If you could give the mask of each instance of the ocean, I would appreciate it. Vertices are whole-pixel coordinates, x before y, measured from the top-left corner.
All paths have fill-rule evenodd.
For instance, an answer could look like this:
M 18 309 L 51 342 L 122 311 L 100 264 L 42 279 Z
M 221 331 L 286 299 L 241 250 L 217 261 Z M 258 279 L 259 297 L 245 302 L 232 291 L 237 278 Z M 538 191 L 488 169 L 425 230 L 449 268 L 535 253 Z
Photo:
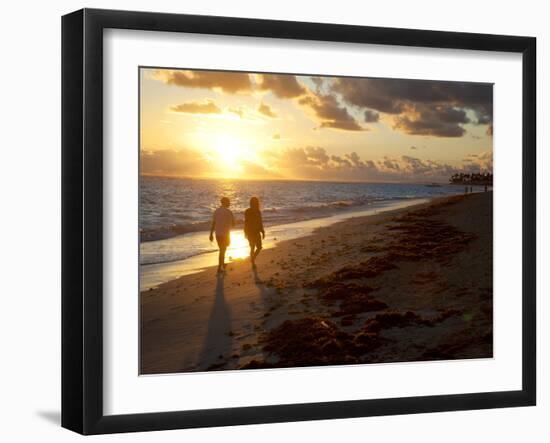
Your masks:
M 215 264 L 216 245 L 208 241 L 208 233 L 212 215 L 222 196 L 228 197 L 238 225 L 232 233 L 232 244 L 228 251 L 228 259 L 244 258 L 247 254 L 247 244 L 242 233 L 242 218 L 251 196 L 255 196 L 260 199 L 266 234 L 265 246 L 269 247 L 279 241 L 306 235 L 316 227 L 336 222 L 343 219 L 412 204 L 422 200 L 464 193 L 464 186 L 456 185 L 397 184 L 294 181 L 260 181 L 217 179 L 197 179 L 142 176 L 140 180 L 140 205 L 139 214 L 140 236 L 140 271 L 143 289 L 167 280 L 168 276 L 143 281 L 144 276 L 173 269 L 172 275 Z M 474 192 L 482 191 L 484 187 L 474 186 Z

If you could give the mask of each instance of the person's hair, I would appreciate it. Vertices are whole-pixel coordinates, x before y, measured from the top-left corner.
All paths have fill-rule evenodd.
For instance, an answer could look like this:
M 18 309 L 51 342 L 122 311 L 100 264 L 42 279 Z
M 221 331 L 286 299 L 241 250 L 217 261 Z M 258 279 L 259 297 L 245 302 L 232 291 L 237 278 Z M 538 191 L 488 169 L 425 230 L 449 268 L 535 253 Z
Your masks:
M 220 201 L 222 206 L 226 207 L 230 205 L 230 201 L 229 198 L 225 197 L 222 197 Z
M 250 200 L 250 208 L 257 210 L 259 210 L 260 204 L 259 199 L 256 197 L 251 197 Z

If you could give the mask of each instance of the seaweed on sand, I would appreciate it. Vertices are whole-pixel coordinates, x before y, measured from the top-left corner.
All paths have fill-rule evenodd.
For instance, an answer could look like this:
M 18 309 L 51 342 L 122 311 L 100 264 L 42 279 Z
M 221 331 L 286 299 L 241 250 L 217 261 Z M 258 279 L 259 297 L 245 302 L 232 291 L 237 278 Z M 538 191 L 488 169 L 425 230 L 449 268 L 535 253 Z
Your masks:
M 332 321 L 319 317 L 308 317 L 295 320 L 287 320 L 276 328 L 265 334 L 262 339 L 264 351 L 277 357 L 278 361 L 273 365 L 255 360 L 242 367 L 247 369 L 276 366 L 277 367 L 290 367 L 347 364 L 355 364 L 361 361 L 359 357 L 377 348 L 382 344 L 382 340 L 375 334 L 367 334 L 362 331 L 356 335 L 341 331 Z

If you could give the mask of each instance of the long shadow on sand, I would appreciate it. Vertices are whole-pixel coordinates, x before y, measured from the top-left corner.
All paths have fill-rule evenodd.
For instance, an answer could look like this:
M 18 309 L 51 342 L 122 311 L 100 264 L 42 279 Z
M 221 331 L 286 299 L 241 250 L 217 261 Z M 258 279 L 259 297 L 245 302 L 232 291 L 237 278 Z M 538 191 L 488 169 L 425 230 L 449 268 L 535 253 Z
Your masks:
M 252 267 L 252 273 L 254 278 L 254 282 L 260 293 L 261 299 L 264 305 L 267 309 L 271 300 L 272 293 L 273 291 L 268 288 L 265 283 L 260 276 L 256 267 Z
M 226 302 L 224 292 L 224 274 L 219 274 L 216 278 L 215 299 L 209 319 L 208 324 L 208 329 L 204 343 L 197 364 L 197 369 L 202 370 L 210 368 L 214 369 L 217 364 L 221 364 L 227 359 L 227 355 L 231 350 L 232 342 L 232 338 L 229 334 L 231 330 L 231 313 L 228 305 Z

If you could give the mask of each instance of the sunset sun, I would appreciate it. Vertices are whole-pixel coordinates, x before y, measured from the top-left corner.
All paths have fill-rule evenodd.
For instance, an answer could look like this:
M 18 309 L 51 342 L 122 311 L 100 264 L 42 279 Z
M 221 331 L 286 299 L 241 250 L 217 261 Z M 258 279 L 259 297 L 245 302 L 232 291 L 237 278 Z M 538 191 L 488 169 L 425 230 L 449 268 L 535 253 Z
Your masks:
M 240 162 L 244 157 L 244 149 L 241 141 L 237 138 L 230 135 L 223 134 L 215 137 L 214 149 L 216 152 L 221 163 L 219 170 L 227 172 L 229 175 L 240 172 L 241 168 Z

